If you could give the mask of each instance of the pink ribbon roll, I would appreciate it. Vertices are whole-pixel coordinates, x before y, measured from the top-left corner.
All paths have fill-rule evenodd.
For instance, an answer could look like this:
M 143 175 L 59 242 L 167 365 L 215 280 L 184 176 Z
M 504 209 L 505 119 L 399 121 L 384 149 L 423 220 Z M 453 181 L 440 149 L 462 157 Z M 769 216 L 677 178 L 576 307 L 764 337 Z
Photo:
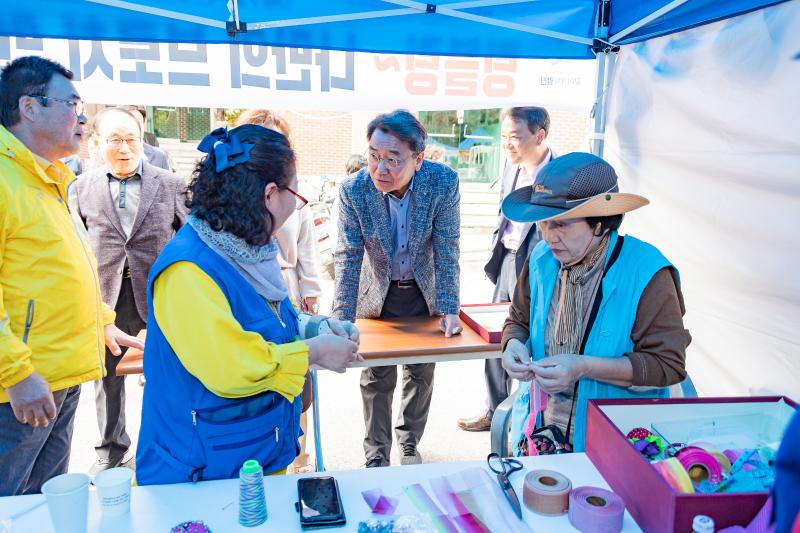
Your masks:
M 707 480 L 714 484 L 719 484 L 722 480 L 722 468 L 719 461 L 710 453 L 702 448 L 694 447 L 686 447 L 678 452 L 676 456 L 694 484 Z
M 584 533 L 618 533 L 622 530 L 625 507 L 621 498 L 612 492 L 600 488 L 584 486 L 576 488 L 570 493 L 568 517 L 570 522 L 575 528 Z

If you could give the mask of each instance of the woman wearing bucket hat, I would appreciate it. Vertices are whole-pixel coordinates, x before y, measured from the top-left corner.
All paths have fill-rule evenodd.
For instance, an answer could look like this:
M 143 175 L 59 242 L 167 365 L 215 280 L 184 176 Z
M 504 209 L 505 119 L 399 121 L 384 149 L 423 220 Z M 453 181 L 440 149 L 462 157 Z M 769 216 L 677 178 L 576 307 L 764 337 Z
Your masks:
M 589 399 L 659 397 L 668 396 L 668 387 L 685 379 L 685 349 L 692 340 L 682 321 L 684 306 L 676 269 L 654 246 L 628 235 L 617 234 L 624 214 L 650 203 L 642 196 L 619 192 L 616 173 L 606 161 L 587 153 L 572 153 L 553 159 L 540 172 L 535 184 L 511 193 L 502 204 L 503 213 L 511 220 L 538 223 L 544 239 L 533 249 L 527 265 L 520 274 L 509 315 L 503 330 L 503 365 L 511 376 L 523 381 L 512 412 L 512 437 L 517 453 L 534 455 L 541 452 L 584 450 L 587 403 Z

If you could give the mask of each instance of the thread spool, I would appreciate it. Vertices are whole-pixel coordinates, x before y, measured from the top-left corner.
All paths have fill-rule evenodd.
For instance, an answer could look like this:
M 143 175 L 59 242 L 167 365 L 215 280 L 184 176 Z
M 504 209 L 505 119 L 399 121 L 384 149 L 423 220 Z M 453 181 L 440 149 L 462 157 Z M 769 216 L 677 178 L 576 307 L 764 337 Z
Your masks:
M 558 472 L 550 470 L 533 470 L 526 474 L 523 486 L 523 501 L 527 508 L 536 513 L 547 516 L 559 516 L 567 512 L 569 505 L 569 495 L 572 487 L 571 482 L 567 477 Z
M 678 493 L 695 493 L 691 478 L 681 463 L 677 458 L 672 457 L 665 460 L 652 463 L 652 465 L 661 475 L 670 486 Z
M 586 486 L 577 488 L 569 494 L 569 521 L 575 528 L 584 533 L 618 533 L 622 530 L 625 506 L 620 497 L 612 492 L 599 488 Z
M 247 460 L 240 469 L 239 477 L 240 481 L 239 504 L 239 523 L 245 527 L 254 527 L 262 524 L 266 521 L 268 516 L 263 483 L 263 472 L 258 460 Z

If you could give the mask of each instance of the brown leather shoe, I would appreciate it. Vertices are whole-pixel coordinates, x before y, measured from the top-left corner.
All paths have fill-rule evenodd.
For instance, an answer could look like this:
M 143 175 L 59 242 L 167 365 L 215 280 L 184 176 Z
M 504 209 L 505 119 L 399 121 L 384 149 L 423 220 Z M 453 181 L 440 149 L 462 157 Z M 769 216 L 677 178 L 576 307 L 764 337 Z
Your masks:
M 457 423 L 459 428 L 465 431 L 476 432 L 489 431 L 491 427 L 491 421 L 484 413 L 471 418 L 464 418 L 458 419 Z

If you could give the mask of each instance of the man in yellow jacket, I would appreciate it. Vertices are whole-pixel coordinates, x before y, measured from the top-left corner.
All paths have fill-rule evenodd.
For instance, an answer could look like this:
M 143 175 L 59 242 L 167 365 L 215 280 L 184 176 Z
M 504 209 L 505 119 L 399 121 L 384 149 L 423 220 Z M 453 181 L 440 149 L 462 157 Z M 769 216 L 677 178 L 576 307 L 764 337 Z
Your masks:
M 116 354 L 121 354 L 120 346 L 141 346 L 141 342 L 114 327 L 114 312 L 102 303 L 95 261 L 81 225 L 67 209 L 67 187 L 76 177 L 59 159 L 78 152 L 84 122 L 83 105 L 71 81 L 72 73 L 57 63 L 32 55 L 11 62 L 0 71 L 0 250 L 0 496 L 39 492 L 45 480 L 67 471 L 75 412 L 81 383 L 103 377 L 104 343 Z

